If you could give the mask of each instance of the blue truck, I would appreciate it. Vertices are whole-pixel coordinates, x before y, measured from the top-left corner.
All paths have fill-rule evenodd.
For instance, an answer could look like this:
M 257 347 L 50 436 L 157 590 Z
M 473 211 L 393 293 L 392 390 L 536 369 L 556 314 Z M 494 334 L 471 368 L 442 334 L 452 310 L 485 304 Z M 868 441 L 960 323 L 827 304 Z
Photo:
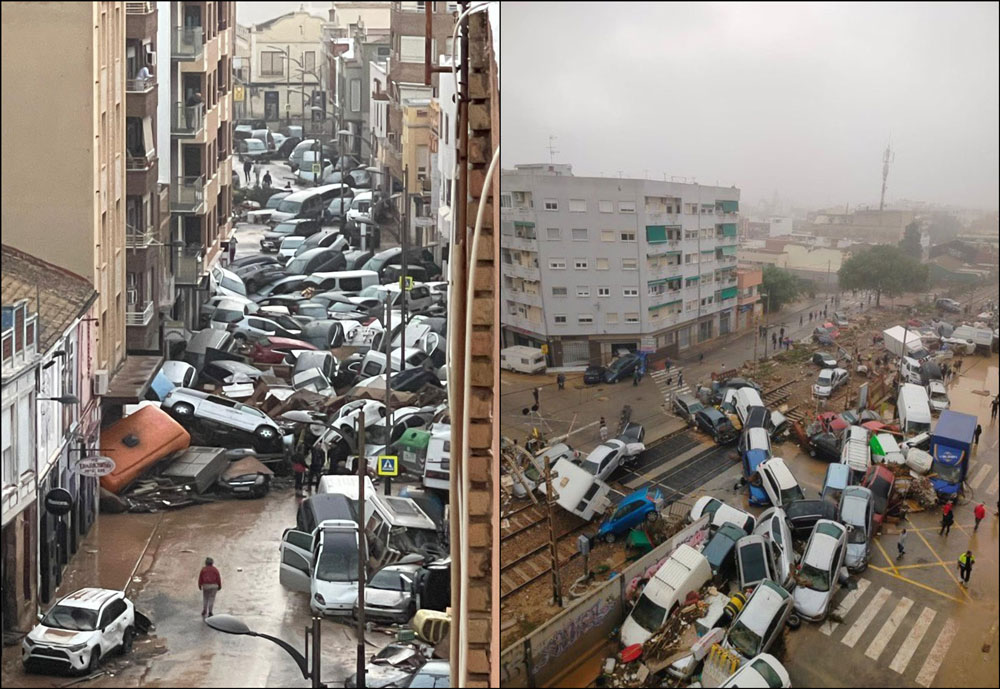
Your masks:
M 953 497 L 960 491 L 968 471 L 971 449 L 974 439 L 974 432 L 978 422 L 975 416 L 945 409 L 941 414 L 931 435 L 930 452 L 933 458 L 931 473 L 936 475 L 931 481 L 939 497 L 946 499 Z

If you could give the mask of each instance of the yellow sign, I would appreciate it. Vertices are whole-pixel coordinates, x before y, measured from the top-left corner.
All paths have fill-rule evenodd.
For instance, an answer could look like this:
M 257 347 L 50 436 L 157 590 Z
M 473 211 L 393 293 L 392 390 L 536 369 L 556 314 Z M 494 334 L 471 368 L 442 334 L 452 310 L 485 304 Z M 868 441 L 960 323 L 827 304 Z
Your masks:
M 543 355 L 547 355 L 549 353 L 549 349 L 547 344 L 542 344 L 540 348 Z
M 321 166 L 321 164 L 317 162 L 313 162 L 315 163 L 312 163 L 312 173 L 315 175 L 320 175 L 322 171 Z
M 400 289 L 404 289 L 406 291 L 412 291 L 414 281 L 412 277 L 408 276 L 400 276 L 399 283 Z M 403 285 L 405 280 L 405 286 Z
M 398 476 L 398 457 L 389 455 L 378 455 L 378 475 L 383 476 Z
M 239 102 L 244 101 L 245 91 L 243 85 L 236 85 L 233 89 L 233 95 L 234 101 Z

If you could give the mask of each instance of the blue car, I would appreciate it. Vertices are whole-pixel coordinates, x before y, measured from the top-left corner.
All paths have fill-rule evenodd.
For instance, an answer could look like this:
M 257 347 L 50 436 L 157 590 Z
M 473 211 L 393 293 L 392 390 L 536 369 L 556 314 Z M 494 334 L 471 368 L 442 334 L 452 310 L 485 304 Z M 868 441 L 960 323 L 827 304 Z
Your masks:
M 770 505 L 771 501 L 763 488 L 759 477 L 751 478 L 757 470 L 758 466 L 769 458 L 767 451 L 754 449 L 743 452 L 743 463 L 744 477 L 746 480 L 749 493 L 749 503 L 755 506 Z
M 661 489 L 649 487 L 638 490 L 624 498 L 617 506 L 613 514 L 603 521 L 597 534 L 597 538 L 612 544 L 616 539 L 646 521 L 654 521 L 659 518 L 659 509 L 665 499 Z

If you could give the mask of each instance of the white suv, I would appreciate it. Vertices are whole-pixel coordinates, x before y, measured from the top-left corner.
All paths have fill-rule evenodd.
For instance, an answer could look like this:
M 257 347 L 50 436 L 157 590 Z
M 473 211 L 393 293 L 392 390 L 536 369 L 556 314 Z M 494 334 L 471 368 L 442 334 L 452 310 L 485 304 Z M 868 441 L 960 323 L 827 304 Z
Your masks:
M 117 648 L 124 655 L 132 650 L 135 633 L 135 614 L 133 604 L 121 591 L 98 588 L 84 588 L 63 598 L 54 605 L 22 642 L 22 664 L 26 670 L 57 668 L 67 668 L 81 674 L 89 674 L 96 670 L 102 656 Z
M 186 425 L 195 419 L 250 433 L 254 437 L 256 449 L 260 451 L 280 451 L 282 431 L 277 423 L 260 410 L 224 397 L 210 394 L 187 388 L 175 388 L 166 395 L 161 404 L 161 408 Z

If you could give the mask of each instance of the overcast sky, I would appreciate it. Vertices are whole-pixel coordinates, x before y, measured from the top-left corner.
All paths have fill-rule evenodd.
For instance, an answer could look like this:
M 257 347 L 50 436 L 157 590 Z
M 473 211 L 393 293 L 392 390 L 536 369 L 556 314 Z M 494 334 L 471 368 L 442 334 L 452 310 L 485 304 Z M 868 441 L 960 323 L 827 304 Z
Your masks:
M 252 2 L 242 1 L 237 3 L 237 22 L 244 25 L 257 24 L 300 9 L 304 9 L 327 19 L 329 9 L 333 2 Z
M 573 164 L 574 174 L 661 178 L 665 174 L 697 178 L 698 183 L 740 186 L 745 203 L 778 192 L 782 200 L 810 206 L 879 203 L 882 155 L 890 136 L 896 159 L 889 171 L 887 200 L 907 199 L 996 209 L 998 204 L 998 80 L 998 4 L 817 4 L 502 3 L 502 163 L 548 162 L 548 136 L 555 136 L 555 162 Z

